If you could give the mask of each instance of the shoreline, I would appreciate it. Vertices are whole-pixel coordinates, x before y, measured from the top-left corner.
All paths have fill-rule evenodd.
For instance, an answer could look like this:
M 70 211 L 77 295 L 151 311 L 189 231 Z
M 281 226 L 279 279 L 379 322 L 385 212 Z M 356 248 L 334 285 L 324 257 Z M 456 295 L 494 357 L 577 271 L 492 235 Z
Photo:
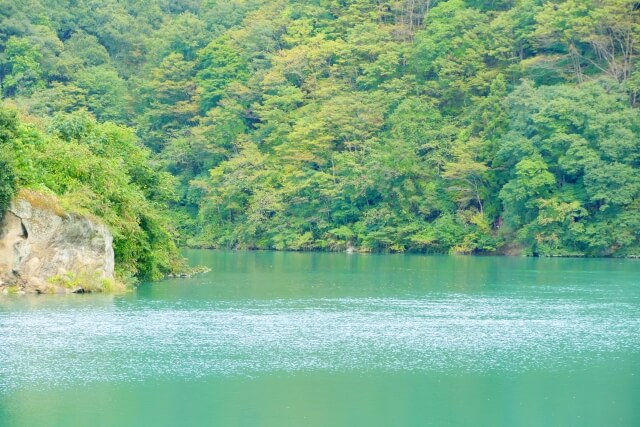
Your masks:
M 523 258 L 564 258 L 587 259 L 640 259 L 640 255 L 612 256 L 564 255 L 528 255 L 520 253 L 508 253 L 497 251 L 493 252 L 471 253 L 443 252 L 399 251 L 383 251 L 357 250 L 355 247 L 353 251 L 345 250 L 320 250 L 316 249 L 306 250 L 280 249 L 240 248 L 225 248 L 186 246 L 184 247 L 179 247 L 179 251 L 190 250 L 205 250 L 225 252 L 263 252 L 286 253 L 318 253 L 335 254 L 342 253 L 350 255 L 411 255 L 436 256 L 492 257 Z

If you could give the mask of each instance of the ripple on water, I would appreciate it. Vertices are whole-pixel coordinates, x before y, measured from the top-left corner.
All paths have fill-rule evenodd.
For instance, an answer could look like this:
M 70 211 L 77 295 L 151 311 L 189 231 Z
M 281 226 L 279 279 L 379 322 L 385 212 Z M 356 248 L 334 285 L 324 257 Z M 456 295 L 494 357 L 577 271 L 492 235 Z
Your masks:
M 71 383 L 101 381 L 139 381 L 156 376 L 194 378 L 215 375 L 249 375 L 258 373 L 324 370 L 331 371 L 482 371 L 495 370 L 516 371 L 560 368 L 565 365 L 623 352 L 640 350 L 640 314 L 637 305 L 613 302 L 583 303 L 575 300 L 502 298 L 482 296 L 439 296 L 434 298 L 412 299 L 338 298 L 228 302 L 213 302 L 193 308 L 174 304 L 148 304 L 142 307 L 116 307 L 49 309 L 0 313 L 0 390 L 28 385 L 43 388 Z

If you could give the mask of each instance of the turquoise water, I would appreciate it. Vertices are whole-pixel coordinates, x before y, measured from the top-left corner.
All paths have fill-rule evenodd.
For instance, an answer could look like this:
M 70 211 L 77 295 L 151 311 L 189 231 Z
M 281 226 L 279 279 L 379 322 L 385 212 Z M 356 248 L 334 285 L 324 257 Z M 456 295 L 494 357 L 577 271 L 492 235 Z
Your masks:
M 215 425 L 268 426 L 636 426 L 640 425 L 640 262 L 635 260 L 585 259 L 529 259 L 525 258 L 188 251 L 190 262 L 211 267 L 212 272 L 189 279 L 177 279 L 142 285 L 136 292 L 121 296 L 92 295 L 0 297 L 0 426 L 188 426 Z

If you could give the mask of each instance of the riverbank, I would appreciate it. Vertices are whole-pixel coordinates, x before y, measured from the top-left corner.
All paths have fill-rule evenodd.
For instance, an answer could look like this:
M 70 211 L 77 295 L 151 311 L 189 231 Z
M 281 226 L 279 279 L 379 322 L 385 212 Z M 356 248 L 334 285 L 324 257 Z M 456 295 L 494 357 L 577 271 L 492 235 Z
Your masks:
M 305 250 L 283 249 L 237 248 L 222 248 L 203 245 L 186 246 L 181 250 L 208 250 L 226 252 L 230 251 L 235 252 L 259 252 L 324 253 L 368 254 L 376 254 L 380 255 L 391 254 L 404 254 L 429 256 L 434 255 L 449 255 L 478 257 L 495 256 L 514 257 L 537 258 L 575 258 L 596 259 L 600 258 L 605 259 L 640 259 L 640 254 L 610 255 L 605 256 L 601 255 L 589 255 L 577 253 L 555 254 L 530 254 L 523 245 L 515 244 L 505 245 L 494 251 L 462 252 L 452 251 L 448 252 L 405 250 L 407 251 L 393 250 L 373 250 L 370 248 L 360 248 L 352 246 L 345 248 L 326 250 L 313 249 Z

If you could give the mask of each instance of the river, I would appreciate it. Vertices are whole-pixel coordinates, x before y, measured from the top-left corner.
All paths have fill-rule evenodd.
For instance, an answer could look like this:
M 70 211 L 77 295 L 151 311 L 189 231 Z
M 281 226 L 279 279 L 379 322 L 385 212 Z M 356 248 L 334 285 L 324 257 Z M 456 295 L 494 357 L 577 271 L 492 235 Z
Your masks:
M 253 252 L 186 251 L 190 263 L 209 266 L 211 272 L 188 279 L 174 279 L 144 284 L 127 295 L 0 296 L 0 427 L 153 426 L 640 426 L 640 261 L 612 259 L 550 259 L 489 257 Z

